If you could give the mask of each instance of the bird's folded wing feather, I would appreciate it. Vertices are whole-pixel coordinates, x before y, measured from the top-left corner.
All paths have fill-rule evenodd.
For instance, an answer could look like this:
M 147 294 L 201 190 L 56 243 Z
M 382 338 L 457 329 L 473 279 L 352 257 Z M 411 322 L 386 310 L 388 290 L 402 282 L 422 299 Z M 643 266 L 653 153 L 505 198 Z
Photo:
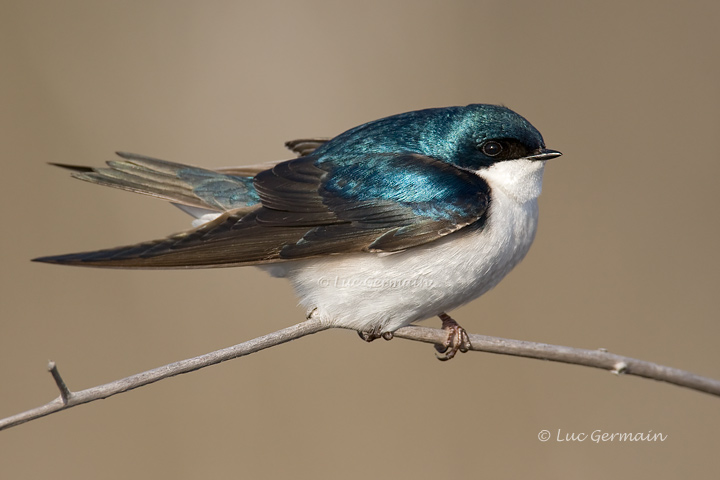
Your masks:
M 40 258 L 44 262 L 91 266 L 127 268 L 187 268 L 247 265 L 300 259 L 324 255 L 366 252 L 396 252 L 431 242 L 470 225 L 482 225 L 489 201 L 489 191 L 486 183 L 475 175 L 433 158 L 412 154 L 374 154 L 354 159 L 326 159 L 310 156 L 284 162 L 255 175 L 253 186 L 261 204 L 226 211 L 217 219 L 194 230 L 151 242 L 99 251 Z M 199 196 L 194 186 L 192 192 L 207 207 L 218 202 L 216 198 L 209 200 L 207 194 Z

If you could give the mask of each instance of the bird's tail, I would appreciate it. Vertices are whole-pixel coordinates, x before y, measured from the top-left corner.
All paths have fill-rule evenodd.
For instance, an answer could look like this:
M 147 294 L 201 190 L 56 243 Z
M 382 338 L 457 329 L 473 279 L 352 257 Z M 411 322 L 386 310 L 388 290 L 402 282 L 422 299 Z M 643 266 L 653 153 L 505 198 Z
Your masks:
M 116 152 L 124 160 L 107 162 L 107 167 L 99 168 L 61 164 L 54 165 L 71 170 L 73 177 L 92 183 L 116 188 L 164 199 L 178 205 L 198 209 L 202 212 L 220 212 L 253 206 L 259 202 L 259 198 L 252 184 L 252 170 L 248 170 L 247 175 L 243 176 L 205 169 L 157 159 L 130 153 Z

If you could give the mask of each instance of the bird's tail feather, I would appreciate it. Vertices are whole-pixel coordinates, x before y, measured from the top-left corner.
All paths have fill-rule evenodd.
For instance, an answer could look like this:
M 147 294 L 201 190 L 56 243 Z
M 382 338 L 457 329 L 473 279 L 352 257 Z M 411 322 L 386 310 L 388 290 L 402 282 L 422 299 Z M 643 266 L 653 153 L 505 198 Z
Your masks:
M 107 162 L 108 167 L 100 168 L 61 164 L 54 165 L 71 170 L 73 177 L 92 183 L 116 188 L 164 199 L 180 205 L 220 212 L 251 206 L 258 203 L 259 199 L 252 184 L 252 177 L 225 173 L 181 164 L 130 153 L 116 152 L 124 160 Z

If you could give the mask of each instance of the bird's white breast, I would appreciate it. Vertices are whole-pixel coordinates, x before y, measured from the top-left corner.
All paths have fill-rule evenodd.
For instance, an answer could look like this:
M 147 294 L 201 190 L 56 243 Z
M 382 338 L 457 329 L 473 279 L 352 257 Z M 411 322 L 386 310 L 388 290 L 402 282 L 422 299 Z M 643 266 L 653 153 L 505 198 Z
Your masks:
M 494 287 L 527 253 L 536 232 L 538 212 L 537 198 L 540 194 L 544 162 L 523 160 L 502 162 L 477 172 L 491 186 L 491 201 L 485 226 L 481 229 L 463 229 L 431 243 L 393 254 L 363 253 L 348 255 L 339 255 L 261 266 L 274 276 L 288 277 L 300 298 L 300 303 L 315 317 L 334 325 L 367 331 L 379 326 L 381 331 L 393 331 L 399 327 L 449 311 L 476 298 Z

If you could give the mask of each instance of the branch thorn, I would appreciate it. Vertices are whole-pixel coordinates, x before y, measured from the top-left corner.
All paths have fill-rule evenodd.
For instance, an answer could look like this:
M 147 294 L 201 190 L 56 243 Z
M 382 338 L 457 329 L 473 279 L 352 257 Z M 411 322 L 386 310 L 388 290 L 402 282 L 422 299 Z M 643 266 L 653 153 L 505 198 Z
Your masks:
M 68 388 L 61 376 L 55 362 L 53 361 L 49 361 L 48 366 L 48 370 L 51 374 L 60 392 L 61 399 L 63 404 L 67 405 L 68 401 L 72 395 L 72 392 Z

